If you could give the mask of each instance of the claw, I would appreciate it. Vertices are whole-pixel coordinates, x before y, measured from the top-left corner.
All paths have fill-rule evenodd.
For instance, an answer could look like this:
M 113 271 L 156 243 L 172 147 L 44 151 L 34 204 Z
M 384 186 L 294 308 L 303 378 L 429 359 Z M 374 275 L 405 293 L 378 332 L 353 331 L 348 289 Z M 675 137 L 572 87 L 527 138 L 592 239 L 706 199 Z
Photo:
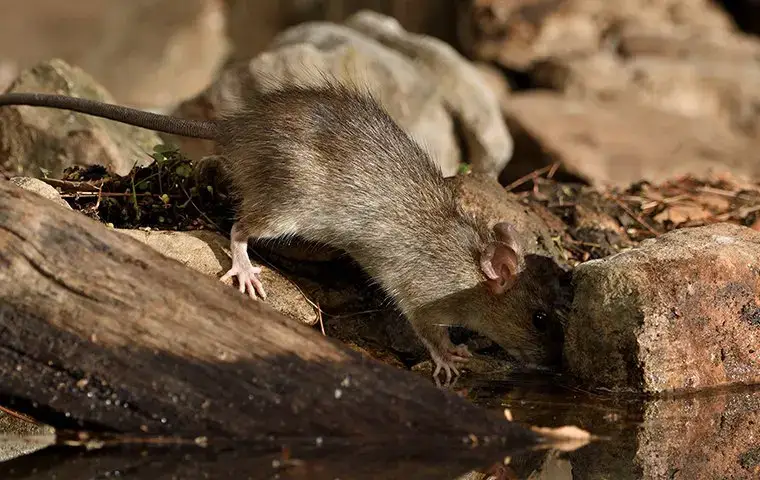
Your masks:
M 472 355 L 469 351 L 466 345 L 460 345 L 447 351 L 442 355 L 431 351 L 431 356 L 435 366 L 433 373 L 433 377 L 438 387 L 442 386 L 439 376 L 442 371 L 445 372 L 446 380 L 443 386 L 451 386 L 452 377 L 455 380 L 461 375 L 455 364 L 456 362 L 466 363 Z

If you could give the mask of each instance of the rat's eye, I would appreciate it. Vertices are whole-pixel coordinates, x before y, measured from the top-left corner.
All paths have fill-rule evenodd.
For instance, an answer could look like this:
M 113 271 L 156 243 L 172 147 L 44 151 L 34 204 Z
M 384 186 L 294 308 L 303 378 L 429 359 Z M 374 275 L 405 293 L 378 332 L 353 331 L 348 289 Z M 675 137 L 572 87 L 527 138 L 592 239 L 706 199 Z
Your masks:
M 541 332 L 547 331 L 548 323 L 548 315 L 545 311 L 538 311 L 534 312 L 532 319 L 533 324 L 536 329 Z

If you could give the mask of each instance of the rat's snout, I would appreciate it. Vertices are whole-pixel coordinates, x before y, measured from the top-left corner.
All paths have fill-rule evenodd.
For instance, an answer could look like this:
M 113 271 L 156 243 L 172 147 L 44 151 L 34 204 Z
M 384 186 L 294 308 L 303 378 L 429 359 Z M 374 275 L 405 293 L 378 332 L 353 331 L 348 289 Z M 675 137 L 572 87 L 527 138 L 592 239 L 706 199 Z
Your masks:
M 544 341 L 548 347 L 561 347 L 564 342 L 564 330 L 562 326 L 561 317 L 556 314 L 552 315 L 543 310 L 536 310 L 532 315 L 532 325 L 540 337 L 543 337 Z
M 500 345 L 509 355 L 521 364 L 530 368 L 558 367 L 561 363 L 564 334 L 559 320 L 553 316 L 542 311 L 535 311 L 530 319 L 530 323 L 525 324 L 524 330 L 515 329 L 515 324 L 512 324 L 511 332 L 504 332 L 496 337 L 501 339 Z

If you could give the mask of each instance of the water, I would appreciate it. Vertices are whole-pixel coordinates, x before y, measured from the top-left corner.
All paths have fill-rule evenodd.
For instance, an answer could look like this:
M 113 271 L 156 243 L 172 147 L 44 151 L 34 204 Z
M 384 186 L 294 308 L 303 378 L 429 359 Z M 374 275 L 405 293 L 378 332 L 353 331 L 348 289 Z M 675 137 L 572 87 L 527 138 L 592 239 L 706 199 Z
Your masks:
M 360 443 L 347 443 L 328 438 L 276 441 L 270 445 L 231 444 L 209 448 L 191 440 L 184 445 L 135 444 L 92 449 L 58 446 L 44 448 L 25 455 L 18 444 L 13 451 L 1 450 L 0 479 L 54 479 L 62 480 L 92 478 L 177 479 L 227 478 L 242 479 L 416 479 L 486 480 L 487 475 L 472 473 L 477 470 L 501 475 L 490 478 L 543 480 L 552 479 L 760 479 L 760 387 L 724 390 L 656 399 L 588 392 L 567 385 L 560 377 L 517 376 L 511 383 L 464 380 L 456 388 L 475 403 L 501 411 L 507 408 L 515 421 L 550 427 L 576 425 L 602 438 L 575 451 L 506 451 L 491 447 L 467 448 L 445 439 L 423 437 L 385 441 L 365 439 Z M 5 439 L 44 438 L 46 431 L 37 427 L 11 427 L 8 415 L 0 416 L 0 427 L 7 433 Z M 32 451 L 45 445 L 27 441 L 25 445 Z

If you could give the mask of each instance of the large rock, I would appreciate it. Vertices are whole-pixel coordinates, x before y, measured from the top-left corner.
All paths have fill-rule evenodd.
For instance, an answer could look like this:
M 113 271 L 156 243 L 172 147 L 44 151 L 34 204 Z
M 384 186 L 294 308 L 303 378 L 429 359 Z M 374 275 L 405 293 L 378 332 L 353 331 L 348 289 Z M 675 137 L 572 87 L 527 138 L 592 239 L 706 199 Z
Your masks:
M 229 241 L 217 233 L 206 231 L 188 231 L 184 232 L 166 231 L 155 231 L 120 229 L 119 231 L 150 246 L 164 255 L 200 272 L 216 278 L 220 277 L 231 267 L 231 260 L 227 253 Z M 268 294 L 266 302 L 279 312 L 309 325 L 317 323 L 317 312 L 295 285 L 286 278 L 263 264 L 261 277 Z
M 729 31 L 734 29 L 731 18 L 710 0 L 668 0 L 655 2 L 647 0 L 623 0 L 614 2 L 593 0 L 467 0 L 460 3 L 459 37 L 465 51 L 471 56 L 480 60 L 495 61 L 506 67 L 521 70 L 526 68 L 534 61 L 551 57 L 563 57 L 573 55 L 585 55 L 596 51 L 607 42 L 609 33 L 615 28 L 628 25 L 649 25 L 661 30 L 679 27 L 689 28 L 704 35 L 718 31 Z
M 508 124 L 515 139 L 515 158 L 503 172 L 502 181 L 508 183 L 552 162 L 559 161 L 564 171 L 581 180 L 599 186 L 625 186 L 643 180 L 656 182 L 684 174 L 699 176 L 728 171 L 739 177 L 754 177 L 760 170 L 757 161 L 758 143 L 731 130 L 728 126 L 702 118 L 693 118 L 665 111 L 633 101 L 590 102 L 565 98 L 558 94 L 547 92 L 532 92 L 512 96 L 507 109 Z
M 750 133 L 755 137 L 760 131 L 760 117 L 752 106 L 760 103 L 760 65 L 756 60 L 760 55 L 760 41 L 738 35 L 706 35 L 686 30 L 679 30 L 666 33 L 649 29 L 631 28 L 619 32 L 618 50 L 622 55 L 606 51 L 582 57 L 557 57 L 538 62 L 531 68 L 531 75 L 536 85 L 554 89 L 573 99 L 603 100 L 612 98 L 633 100 L 674 113 L 718 120 L 739 131 Z
M 65 168 L 74 165 L 84 166 L 101 165 L 122 176 L 128 174 L 134 165 L 143 166 L 153 162 L 149 154 L 155 145 L 162 143 L 158 135 L 153 132 L 113 121 L 63 110 L 28 106 L 7 106 L 0 108 L 0 164 L 8 170 L 31 176 L 41 176 L 43 168 L 52 177 L 59 177 Z M 9 88 L 9 92 L 31 92 L 63 94 L 113 103 L 114 98 L 87 73 L 60 60 L 53 60 L 23 71 Z
M 183 100 L 195 96 L 210 84 L 229 51 L 229 43 L 226 36 L 226 10 L 221 0 L 81 0 L 66 3 L 53 0 L 30 0 L 22 2 L 0 0 L 0 58 L 13 62 L 24 69 L 51 58 L 59 58 L 86 71 L 108 90 L 119 103 L 149 109 L 172 107 Z
M 321 83 L 324 79 L 314 72 L 320 71 L 339 81 L 368 87 L 377 95 L 391 115 L 405 130 L 424 145 L 441 167 L 446 177 L 456 174 L 462 161 L 471 163 L 473 171 L 497 175 L 511 158 L 512 142 L 499 110 L 499 100 L 476 69 L 450 47 L 437 40 L 407 33 L 392 18 L 362 11 L 342 24 L 319 22 L 303 23 L 282 32 L 271 43 L 268 49 L 246 64 L 236 64 L 227 69 L 205 94 L 181 106 L 177 113 L 181 116 L 192 118 L 214 118 L 221 109 L 235 105 L 234 98 L 239 96 L 244 84 L 251 82 L 259 92 L 285 85 L 312 85 Z M 213 154 L 212 143 L 178 138 L 176 140 L 191 157 Z M 464 134 L 462 140 L 457 136 L 456 119 Z M 464 152 L 459 147 L 460 140 L 465 144 Z
M 567 324 L 564 352 L 569 371 L 588 385 L 616 390 L 634 390 L 648 392 L 695 389 L 760 382 L 760 233 L 748 228 L 729 224 L 715 224 L 709 226 L 677 230 L 645 242 L 638 247 L 604 259 L 585 262 L 574 270 L 574 302 Z
M 429 36 L 414 34 L 403 29 L 396 19 L 369 11 L 362 11 L 348 19 L 346 24 L 388 47 L 400 52 L 414 62 L 434 84 L 447 111 L 455 116 L 462 128 L 467 148 L 466 158 L 476 172 L 498 175 L 512 155 L 513 144 L 502 117 L 500 107 L 501 100 L 476 67 L 465 59 L 452 47 Z

